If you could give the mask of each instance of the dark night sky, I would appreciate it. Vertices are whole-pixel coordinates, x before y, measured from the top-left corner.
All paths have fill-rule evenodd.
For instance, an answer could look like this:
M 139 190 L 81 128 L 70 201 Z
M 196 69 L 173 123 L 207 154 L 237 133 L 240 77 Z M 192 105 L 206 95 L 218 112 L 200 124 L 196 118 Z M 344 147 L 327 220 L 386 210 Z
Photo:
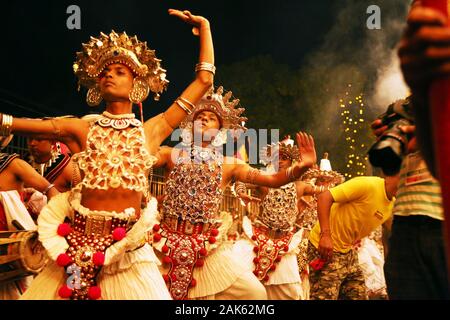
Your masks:
M 0 110 L 23 116 L 39 116 L 24 107 L 50 115 L 76 114 L 81 115 L 88 113 L 84 91 L 76 92 L 76 79 L 71 70 L 76 51 L 80 50 L 82 42 L 87 42 L 90 35 L 97 36 L 101 30 L 106 33 L 113 29 L 117 31 L 125 31 L 130 35 L 136 34 L 140 40 L 146 40 L 151 48 L 156 49 L 157 57 L 163 60 L 162 65 L 168 71 L 167 76 L 170 81 L 168 91 L 163 94 L 160 102 L 156 103 L 148 99 L 144 104 L 146 118 L 166 108 L 192 79 L 194 66 L 197 61 L 198 39 L 191 34 L 189 26 L 167 14 L 167 8 L 188 9 L 195 14 L 200 14 L 210 19 L 215 44 L 216 64 L 220 73 L 220 66 L 263 54 L 270 54 L 277 63 L 285 64 L 297 69 L 308 54 L 319 47 L 335 20 L 341 1 L 320 0 L 258 1 L 220 0 L 172 1 L 163 0 L 95 1 L 48 1 L 2 2 L 0 25 L 2 32 L 0 57 L 2 62 L 2 72 L 0 87 Z M 68 30 L 66 26 L 66 7 L 75 3 L 81 7 L 81 30 Z M 362 12 L 354 19 L 360 19 L 363 28 L 367 13 Z

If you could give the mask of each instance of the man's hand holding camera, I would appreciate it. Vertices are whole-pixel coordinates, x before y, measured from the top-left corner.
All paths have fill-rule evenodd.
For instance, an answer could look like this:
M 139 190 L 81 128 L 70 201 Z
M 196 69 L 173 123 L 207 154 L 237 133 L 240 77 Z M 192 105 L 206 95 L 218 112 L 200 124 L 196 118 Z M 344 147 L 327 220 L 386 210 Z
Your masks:
M 407 148 L 407 152 L 409 153 L 416 152 L 418 149 L 417 144 L 417 140 L 414 134 L 416 129 L 416 125 L 410 125 L 406 126 L 399 126 L 400 130 L 405 134 L 413 137 L 408 141 Z M 371 123 L 371 128 L 374 135 L 378 138 L 383 135 L 384 132 L 388 129 L 388 125 L 383 125 L 383 123 L 381 119 L 377 119 Z

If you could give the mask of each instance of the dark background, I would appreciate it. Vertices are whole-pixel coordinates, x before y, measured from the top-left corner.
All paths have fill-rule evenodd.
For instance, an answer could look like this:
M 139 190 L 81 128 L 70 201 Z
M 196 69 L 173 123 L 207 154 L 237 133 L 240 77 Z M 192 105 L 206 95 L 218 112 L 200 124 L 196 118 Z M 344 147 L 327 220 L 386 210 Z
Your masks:
M 399 38 L 409 0 L 288 0 L 284 1 L 198 0 L 170 1 L 166 0 L 94 1 L 53 1 L 2 2 L 0 13 L 1 40 L 0 112 L 29 117 L 72 115 L 80 116 L 93 112 L 100 112 L 101 108 L 89 108 L 85 102 L 85 88 L 77 93 L 77 80 L 72 71 L 76 51 L 81 50 L 81 43 L 89 41 L 89 36 L 98 36 L 101 31 L 108 33 L 113 29 L 118 32 L 126 31 L 128 35 L 137 35 L 140 40 L 147 41 L 150 48 L 155 49 L 170 82 L 168 89 L 157 103 L 150 98 L 144 102 L 144 118 L 148 119 L 167 108 L 195 76 L 193 70 L 198 58 L 198 39 L 191 34 L 191 27 L 166 13 L 169 8 L 188 9 L 193 13 L 203 15 L 210 20 L 214 40 L 217 71 L 215 83 L 233 91 L 234 95 L 239 98 L 249 120 L 246 127 L 255 128 L 279 128 L 281 136 L 305 129 L 315 135 L 319 153 L 329 151 L 343 171 L 345 153 L 339 118 L 339 99 L 348 89 L 348 84 L 352 84 L 352 94 L 364 93 L 367 98 L 367 118 L 373 118 L 387 107 L 372 97 L 380 66 L 390 63 L 389 57 Z M 379 5 L 382 11 L 382 30 L 367 30 L 367 7 L 372 4 Z M 70 15 L 66 13 L 67 6 L 77 4 L 81 9 L 81 30 L 67 30 L 66 21 Z M 360 136 L 363 141 L 370 141 L 369 126 Z

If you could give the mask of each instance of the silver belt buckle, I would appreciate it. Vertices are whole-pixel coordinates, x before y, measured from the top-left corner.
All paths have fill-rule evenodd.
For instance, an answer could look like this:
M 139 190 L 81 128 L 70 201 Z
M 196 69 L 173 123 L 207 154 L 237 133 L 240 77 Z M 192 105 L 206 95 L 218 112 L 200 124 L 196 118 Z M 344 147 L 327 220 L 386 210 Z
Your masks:
M 95 234 L 105 236 L 111 233 L 112 219 L 112 217 L 108 217 L 96 215 L 91 215 L 93 216 L 88 216 L 86 217 L 86 221 L 85 234 Z

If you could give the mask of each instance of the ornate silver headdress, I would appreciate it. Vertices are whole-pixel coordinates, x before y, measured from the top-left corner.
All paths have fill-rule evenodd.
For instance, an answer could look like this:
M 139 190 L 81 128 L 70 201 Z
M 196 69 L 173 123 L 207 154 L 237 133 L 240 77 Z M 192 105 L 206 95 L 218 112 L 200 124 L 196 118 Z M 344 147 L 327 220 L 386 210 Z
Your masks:
M 297 161 L 301 159 L 300 151 L 292 139 L 291 140 L 289 135 L 285 139 L 277 143 L 273 143 L 263 148 L 260 153 L 260 162 L 264 164 L 264 165 L 268 165 L 275 157 L 272 155 L 277 154 L 282 154 L 287 156 L 292 161 Z
M 224 90 L 221 85 L 215 93 L 213 88 L 198 102 L 190 115 L 186 117 L 184 121 L 181 123 L 180 128 L 186 128 L 189 124 L 193 122 L 197 114 L 203 111 L 210 111 L 215 113 L 220 118 L 221 124 L 223 129 L 239 129 L 246 130 L 245 123 L 248 119 L 245 117 L 241 116 L 245 109 L 238 107 L 239 103 L 239 99 L 232 99 L 232 93 L 230 90 L 223 96 Z

